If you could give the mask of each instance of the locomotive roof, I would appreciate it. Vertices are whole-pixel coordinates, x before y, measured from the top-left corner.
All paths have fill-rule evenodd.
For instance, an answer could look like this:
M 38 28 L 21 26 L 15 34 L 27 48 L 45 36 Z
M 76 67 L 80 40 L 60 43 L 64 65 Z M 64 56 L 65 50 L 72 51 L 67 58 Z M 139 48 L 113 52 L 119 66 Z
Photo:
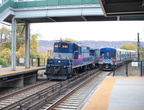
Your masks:
M 90 47 L 88 46 L 80 44 L 82 43 L 68 41 L 58 41 L 53 44 L 58 43 L 64 43 L 71 44 L 75 44 L 79 46 L 80 47 Z
M 75 42 L 67 41 L 57 41 L 54 43 L 73 43 Z

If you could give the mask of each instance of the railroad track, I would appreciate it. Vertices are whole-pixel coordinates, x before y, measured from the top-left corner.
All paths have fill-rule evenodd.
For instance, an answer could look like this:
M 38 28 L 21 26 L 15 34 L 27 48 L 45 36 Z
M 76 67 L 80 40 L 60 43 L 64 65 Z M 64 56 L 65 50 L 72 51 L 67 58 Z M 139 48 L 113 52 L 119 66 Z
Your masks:
M 67 95 L 66 95 L 68 90 L 70 92 L 74 91 L 75 86 L 77 86 L 79 88 L 77 84 L 80 84 L 83 80 L 87 80 L 88 77 L 94 77 L 91 75 L 95 74 L 96 71 L 99 71 L 97 70 L 92 70 L 89 72 L 84 72 L 83 74 L 79 74 L 76 76 L 65 81 L 58 82 L 54 82 L 50 81 L 49 83 L 47 80 L 47 84 L 45 81 L 44 83 L 39 85 L 40 86 L 36 85 L 34 87 L 28 88 L 14 93 L 10 94 L 7 96 L 0 97 L 0 109 L 5 110 L 17 110 L 21 109 L 26 110 L 35 110 L 41 108 L 42 104 L 46 103 L 47 102 L 51 105 L 48 105 L 52 107 L 52 106 L 55 102 L 59 100 L 58 96 L 61 96 L 60 100 L 61 99 L 65 97 L 66 99 Z M 65 92 L 66 94 L 64 94 Z
M 126 69 L 125 64 L 120 66 L 115 70 L 115 75 L 113 76 L 126 76 L 125 72 L 126 74 Z
M 64 92 L 55 99 L 55 100 L 48 102 L 40 109 L 38 110 L 65 110 L 63 109 L 70 110 L 81 110 L 85 103 L 86 103 L 90 96 L 90 94 L 93 94 L 97 88 L 98 86 L 104 79 L 107 75 L 111 74 L 111 72 L 97 72 L 97 73 L 92 75 L 87 79 L 83 81 L 79 84 L 71 88 L 67 91 Z
M 18 107 L 20 108 L 23 100 L 29 98 L 27 97 L 32 97 L 30 96 L 35 95 L 39 92 L 46 89 L 51 87 L 53 85 L 57 86 L 55 85 L 58 83 L 50 81 L 46 80 L 48 81 L 44 81 L 40 83 L 27 87 L 23 89 L 21 89 L 12 93 L 8 94 L 5 95 L 0 97 L 0 109 L 9 109 L 13 108 Z

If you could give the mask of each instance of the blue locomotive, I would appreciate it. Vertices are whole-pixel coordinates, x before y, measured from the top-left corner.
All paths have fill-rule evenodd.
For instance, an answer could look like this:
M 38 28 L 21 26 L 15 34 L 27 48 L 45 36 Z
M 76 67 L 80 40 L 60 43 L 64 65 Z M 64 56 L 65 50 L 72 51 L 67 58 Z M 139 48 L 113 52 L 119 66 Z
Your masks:
M 137 55 L 137 52 L 132 50 L 117 49 L 115 48 L 109 48 L 105 47 L 107 48 L 101 48 L 100 51 L 99 65 L 101 69 L 102 68 L 104 70 L 110 70 L 114 68 L 112 67 L 116 67 L 121 65 L 124 64 L 124 61 L 128 61 L 131 60 L 136 59 Z
M 55 42 L 54 44 L 53 59 L 48 59 L 47 62 L 46 70 L 45 75 L 46 75 L 48 79 L 66 79 L 75 75 L 79 72 L 81 72 L 87 70 L 87 69 L 95 67 L 96 63 L 94 56 L 96 54 L 93 50 L 90 55 L 90 48 L 88 46 L 84 46 L 76 43 L 65 41 L 58 41 L 60 42 Z M 98 63 L 98 60 L 97 61 Z

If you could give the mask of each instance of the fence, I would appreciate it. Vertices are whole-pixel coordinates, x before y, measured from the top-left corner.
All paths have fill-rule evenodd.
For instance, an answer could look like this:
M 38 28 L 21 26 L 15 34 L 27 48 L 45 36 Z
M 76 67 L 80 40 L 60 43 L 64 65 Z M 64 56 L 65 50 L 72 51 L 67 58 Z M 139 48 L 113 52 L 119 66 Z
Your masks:
M 119 67 L 118 69 L 114 69 L 113 72 L 113 76 L 128 76 L 126 77 L 131 76 L 143 76 L 144 74 L 144 61 L 143 60 L 141 61 L 125 61 L 123 66 Z
M 44 58 L 38 58 L 36 59 L 31 59 L 31 66 L 45 66 L 46 64 L 46 59 Z
M 45 58 L 35 58 L 37 59 L 33 58 L 31 59 L 30 60 L 30 65 L 33 67 L 42 66 L 46 66 L 46 63 L 47 59 Z M 17 66 L 25 66 L 25 59 L 24 58 L 20 58 L 17 62 Z

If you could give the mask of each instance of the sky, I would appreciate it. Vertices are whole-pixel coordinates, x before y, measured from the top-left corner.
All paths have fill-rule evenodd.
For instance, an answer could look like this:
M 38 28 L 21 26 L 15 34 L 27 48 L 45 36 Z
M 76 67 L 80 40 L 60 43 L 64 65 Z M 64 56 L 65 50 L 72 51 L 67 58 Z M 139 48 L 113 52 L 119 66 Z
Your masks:
M 42 36 L 38 38 L 41 40 L 59 40 L 60 38 L 64 39 L 67 38 L 71 38 L 78 41 L 81 40 L 86 40 L 105 41 L 126 41 L 124 40 L 136 41 L 137 39 L 137 33 L 139 33 L 141 42 L 142 41 L 144 41 L 144 21 L 105 21 L 101 22 L 72 22 L 54 23 L 43 23 L 31 24 L 31 34 L 38 33 Z
M 43 23 L 31 24 L 31 34 L 33 34 L 37 33 L 41 35 L 41 37 L 39 37 L 39 40 L 59 40 L 60 38 L 64 39 L 67 38 L 71 38 L 78 41 L 80 40 L 84 40 L 107 41 L 123 41 L 127 40 L 134 41 L 137 39 L 137 33 L 139 33 L 141 42 L 142 41 L 144 41 L 144 21 L 102 21 L 98 21 L 94 22 L 70 22 L 52 23 Z M 3 0 L 0 0 L 0 4 L 1 2 Z M 1 23 L 0 26 L 2 25 Z
M 99 21 L 95 22 L 67 22 L 43 23 L 34 23 L 30 25 L 31 30 L 31 34 L 35 34 L 36 33 L 40 34 L 40 38 L 39 36 L 38 40 L 60 40 L 60 38 L 65 39 L 65 38 L 69 38 L 73 39 L 77 41 L 82 40 L 86 40 L 105 41 L 127 41 L 125 40 L 132 41 L 136 41 L 137 39 L 137 33 L 139 33 L 140 37 L 140 41 L 144 41 L 144 21 Z M 7 26 L 10 28 L 11 28 L 11 26 Z M 3 25 L 1 24 L 0 24 L 1 27 Z

